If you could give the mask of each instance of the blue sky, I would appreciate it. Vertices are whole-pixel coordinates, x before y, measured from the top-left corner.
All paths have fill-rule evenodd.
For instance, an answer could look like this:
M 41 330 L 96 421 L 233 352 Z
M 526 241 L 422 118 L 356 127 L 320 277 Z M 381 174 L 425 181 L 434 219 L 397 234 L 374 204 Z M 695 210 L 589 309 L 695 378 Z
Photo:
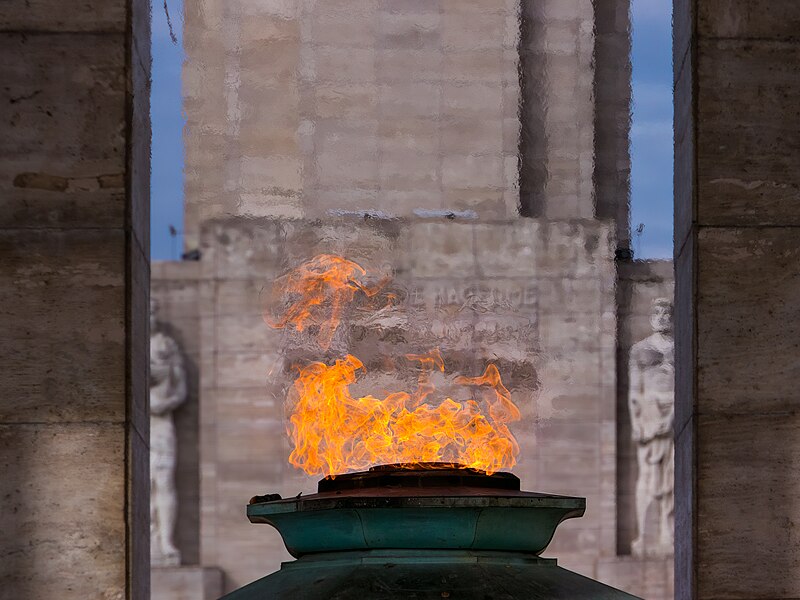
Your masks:
M 631 224 L 634 231 L 641 222 L 645 225 L 641 236 L 634 235 L 633 247 L 637 258 L 672 258 L 672 77 L 671 54 L 671 2 L 667 0 L 632 0 L 633 34 L 633 122 L 631 134 L 632 174 Z M 182 35 L 182 0 L 167 0 L 178 45 L 172 43 L 161 3 L 153 3 L 153 81 L 151 101 L 151 112 L 153 128 L 151 190 L 151 255 L 153 260 L 178 259 L 182 246 L 180 234 L 183 220 L 183 205 L 182 174 L 183 170 L 181 93 Z M 180 232 L 173 240 L 168 231 L 171 224 Z
M 180 231 L 183 221 L 183 150 L 182 133 L 184 122 L 182 114 L 181 87 L 181 69 L 183 60 L 182 41 L 182 0 L 170 0 L 168 4 L 174 32 L 178 39 L 178 45 L 172 43 L 162 3 L 154 2 L 152 17 L 152 52 L 153 56 L 151 104 L 152 134 L 151 191 L 151 260 L 167 260 L 179 258 L 182 248 L 180 236 L 173 240 L 169 233 L 170 224 Z
M 640 258 L 672 258 L 673 230 L 673 153 L 672 58 L 671 17 L 672 3 L 668 0 L 632 0 L 633 35 L 633 120 L 631 134 L 632 178 L 631 211 L 631 225 L 633 232 L 641 222 L 645 227 L 638 241 L 635 232 L 633 245 L 636 256 Z

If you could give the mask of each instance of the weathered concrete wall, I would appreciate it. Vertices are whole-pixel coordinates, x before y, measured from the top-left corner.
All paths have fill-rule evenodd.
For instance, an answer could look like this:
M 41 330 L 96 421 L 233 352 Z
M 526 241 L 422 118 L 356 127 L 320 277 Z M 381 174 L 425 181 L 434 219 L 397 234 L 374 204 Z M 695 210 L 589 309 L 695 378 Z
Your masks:
M 517 6 L 515 0 L 432 0 L 399 3 L 380 0 L 287 1 L 226 3 L 215 1 L 186 3 L 187 64 L 184 75 L 187 119 L 186 142 L 187 197 L 185 246 L 197 247 L 200 223 L 209 218 L 242 215 L 298 218 L 326 216 L 331 210 L 370 210 L 409 217 L 416 210 L 471 210 L 491 218 L 507 218 L 517 211 L 518 87 L 517 60 Z
M 149 15 L 147 2 L 121 0 L 112 2 L 4 2 L 0 8 L 0 106 L 4 107 L 0 145 L 0 318 L 3 342 L 0 346 L 0 498 L 0 596 L 7 598 L 145 598 L 149 597 L 148 471 L 148 407 L 149 167 Z
M 186 4 L 184 91 L 187 117 L 185 247 L 197 248 L 200 224 L 208 219 L 238 215 L 296 218 L 325 217 L 332 212 L 369 210 L 406 217 L 432 210 L 473 211 L 482 218 L 509 219 L 520 209 L 520 159 L 523 213 L 552 219 L 609 218 L 619 222 L 619 238 L 627 244 L 629 59 L 628 1 L 593 3 L 589 0 L 522 0 L 432 0 L 399 3 L 374 0 L 316 2 L 308 0 L 227 3 L 205 0 Z
M 595 216 L 594 172 L 595 168 L 595 9 L 592 0 L 521 0 L 522 35 L 519 49 L 523 86 L 520 114 L 522 125 L 520 196 L 523 214 L 551 219 L 587 219 Z
M 796 100 L 800 91 L 800 4 L 790 1 L 764 3 L 740 0 L 681 0 L 675 4 L 676 156 L 675 190 L 676 288 L 676 378 L 676 596 L 681 599 L 784 599 L 800 597 L 800 555 L 798 551 L 797 458 L 800 447 L 798 333 L 797 300 L 800 295 L 800 210 L 798 206 L 800 134 Z
M 594 221 L 553 223 L 529 219 L 491 224 L 440 222 L 315 223 L 267 221 L 207 223 L 202 245 L 204 286 L 200 290 L 201 334 L 201 551 L 203 564 L 222 567 L 230 590 L 274 569 L 287 557 L 279 536 L 269 528 L 250 525 L 243 516 L 244 504 L 254 493 L 277 492 L 287 495 L 314 491 L 316 479 L 303 476 L 289 466 L 284 402 L 293 360 L 319 359 L 324 353 L 264 325 L 261 313 L 261 291 L 286 269 L 320 252 L 338 252 L 367 266 L 391 265 L 407 319 L 398 341 L 371 320 L 346 322 L 336 352 L 351 350 L 369 366 L 383 357 L 439 345 L 450 368 L 478 373 L 489 359 L 497 363 L 523 410 L 525 421 L 516 430 L 523 451 L 515 471 L 527 489 L 588 496 L 590 506 L 584 519 L 562 525 L 550 549 L 564 564 L 596 576 L 599 557 L 616 555 L 615 496 L 616 492 L 615 279 L 613 244 L 608 226 Z M 477 289 L 481 302 L 489 302 L 488 312 L 464 310 L 465 294 Z M 381 381 L 376 387 L 390 389 L 399 384 Z

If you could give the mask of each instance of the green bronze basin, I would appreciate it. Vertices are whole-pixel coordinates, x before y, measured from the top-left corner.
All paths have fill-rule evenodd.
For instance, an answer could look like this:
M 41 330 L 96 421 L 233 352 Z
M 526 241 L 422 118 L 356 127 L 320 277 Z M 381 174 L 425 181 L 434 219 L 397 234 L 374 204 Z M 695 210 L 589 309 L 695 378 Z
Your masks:
M 538 555 L 546 548 L 560 523 L 565 519 L 583 516 L 585 509 L 585 499 L 506 491 L 498 495 L 476 487 L 457 490 L 416 490 L 400 489 L 349 491 L 346 496 L 331 492 L 304 497 L 255 503 L 248 506 L 247 515 L 251 522 L 269 524 L 279 531 L 288 550 L 295 557 L 318 552 L 381 549 L 452 549 L 523 552 Z
M 411 468 L 392 465 L 365 472 L 320 481 L 318 494 L 281 500 L 280 495 L 255 496 L 246 510 L 251 523 L 267 523 L 278 530 L 295 561 L 283 563 L 280 570 L 226 596 L 224 600 L 388 600 L 458 598 L 462 600 L 636 600 L 635 597 L 559 567 L 555 560 L 538 557 L 551 541 L 559 522 L 584 515 L 586 499 L 521 492 L 518 478 L 508 473 L 489 474 L 437 465 L 424 465 Z

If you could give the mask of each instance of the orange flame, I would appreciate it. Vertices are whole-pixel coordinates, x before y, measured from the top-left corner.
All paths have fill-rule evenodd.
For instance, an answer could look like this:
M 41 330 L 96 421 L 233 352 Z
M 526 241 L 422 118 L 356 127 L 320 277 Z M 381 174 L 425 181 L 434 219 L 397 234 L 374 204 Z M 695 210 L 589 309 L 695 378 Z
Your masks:
M 419 386 L 415 393 L 397 392 L 380 399 L 370 395 L 356 398 L 350 393 L 349 386 L 358 380 L 357 372 L 365 370 L 360 360 L 350 354 L 331 365 L 317 362 L 302 368 L 294 385 L 297 400 L 290 418 L 290 437 L 295 445 L 288 462 L 310 474 L 334 475 L 379 464 L 411 464 L 431 462 L 453 463 L 491 473 L 514 465 L 519 448 L 506 423 L 520 419 L 520 414 L 503 384 L 496 366 L 490 363 L 483 376 L 474 378 L 460 377 L 455 381 L 462 385 L 488 387 L 495 397 L 488 401 L 488 418 L 474 398 L 460 403 L 448 397 L 436 406 L 423 402 L 436 390 L 429 378 L 431 366 L 444 367 L 440 354 L 435 350 L 431 354 L 412 358 L 422 363 Z
M 358 280 L 366 275 L 366 270 L 356 263 L 337 256 L 322 254 L 306 262 L 275 281 L 273 288 L 273 306 L 277 304 L 275 297 L 289 300 L 289 305 L 281 316 L 276 319 L 265 313 L 265 321 L 273 328 L 281 329 L 291 324 L 300 332 L 311 326 L 318 326 L 317 342 L 325 351 L 329 348 L 346 304 L 350 302 L 358 291 L 362 291 L 368 296 L 374 296 L 385 284 L 385 280 L 371 287 Z
M 507 424 L 520 419 L 520 413 L 494 364 L 489 364 L 481 377 L 455 377 L 455 384 L 474 389 L 479 399 L 456 401 L 449 397 L 436 404 L 430 402 L 437 390 L 430 378 L 434 371 L 445 372 L 444 361 L 438 349 L 422 355 L 406 355 L 406 359 L 419 365 L 418 387 L 412 392 L 394 392 L 381 399 L 373 396 L 354 397 L 349 389 L 366 370 L 359 358 L 349 355 L 330 364 L 315 362 L 301 368 L 293 389 L 294 403 L 289 422 L 289 433 L 294 445 L 288 462 L 309 474 L 330 476 L 379 464 L 451 463 L 492 473 L 515 465 L 519 447 Z M 277 280 L 273 291 L 286 310 L 275 319 L 265 313 L 265 321 L 274 328 L 284 328 L 291 324 L 299 332 L 316 325 L 318 343 L 325 351 L 329 348 L 346 306 L 359 290 L 371 298 L 387 283 L 386 278 L 373 285 L 365 284 L 366 270 L 356 263 L 337 256 L 319 255 Z

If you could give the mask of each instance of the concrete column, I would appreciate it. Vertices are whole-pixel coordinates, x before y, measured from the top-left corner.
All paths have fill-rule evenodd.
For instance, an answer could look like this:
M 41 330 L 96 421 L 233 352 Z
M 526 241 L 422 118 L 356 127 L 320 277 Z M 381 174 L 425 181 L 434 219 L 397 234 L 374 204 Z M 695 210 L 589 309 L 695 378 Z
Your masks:
M 0 157 L 0 455 L 0 598 L 146 599 L 149 595 L 148 468 L 149 120 L 149 3 L 142 0 L 63 2 L 57 0 L 9 1 L 0 5 L 0 104 L 2 108 Z
M 200 0 L 195 2 L 185 2 L 183 8 L 184 24 L 183 41 L 186 58 L 183 66 L 182 79 L 183 106 L 186 119 L 183 138 L 185 163 L 184 178 L 184 250 L 196 250 L 199 243 L 199 224 L 211 217 L 221 217 L 235 213 L 222 195 L 225 188 L 226 150 L 230 146 L 227 131 L 228 106 L 225 95 L 226 35 L 230 32 L 225 26 L 224 11 L 225 3 L 220 0 Z
M 595 105 L 594 88 L 595 13 L 592 0 L 521 0 L 520 11 L 521 24 L 519 49 L 521 78 L 520 201 L 522 215 L 554 219 L 589 219 L 595 217 L 594 200 Z
M 630 185 L 631 165 L 629 143 L 631 120 L 631 27 L 630 10 L 631 0 L 596 0 L 595 5 L 595 45 L 594 74 L 595 104 L 595 216 L 599 219 L 613 219 L 616 224 L 617 248 L 630 248 L 629 214 L 630 210 Z
M 676 372 L 676 597 L 682 599 L 784 599 L 800 597 L 800 505 L 797 500 L 800 478 L 797 463 L 800 450 L 798 299 L 800 295 L 800 127 L 797 99 L 800 95 L 800 4 L 791 0 L 675 0 L 675 110 Z

